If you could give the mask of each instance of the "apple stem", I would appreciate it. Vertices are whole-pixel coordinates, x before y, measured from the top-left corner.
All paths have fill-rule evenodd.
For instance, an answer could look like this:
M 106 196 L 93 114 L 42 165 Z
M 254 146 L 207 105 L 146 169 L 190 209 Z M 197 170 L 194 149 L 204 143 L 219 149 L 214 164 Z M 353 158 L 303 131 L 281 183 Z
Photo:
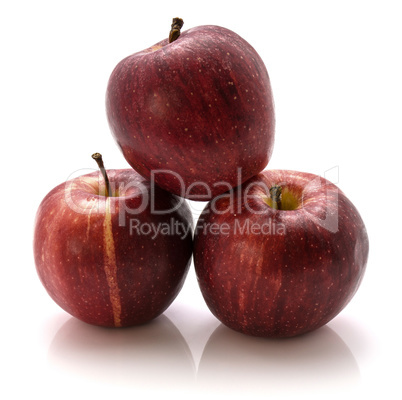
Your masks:
M 183 19 L 179 18 L 173 18 L 173 21 L 171 25 L 171 30 L 169 34 L 169 43 L 171 43 L 178 39 L 178 36 L 179 38 L 181 32 L 180 31 L 184 23 Z
M 105 183 L 105 196 L 108 198 L 111 192 L 111 188 L 110 184 L 104 165 L 102 157 L 103 156 L 99 153 L 94 153 L 92 156 L 92 158 L 96 161 L 104 179 Z
M 282 204 L 282 187 L 278 185 L 273 185 L 269 190 L 272 201 L 272 208 L 279 210 L 281 210 Z

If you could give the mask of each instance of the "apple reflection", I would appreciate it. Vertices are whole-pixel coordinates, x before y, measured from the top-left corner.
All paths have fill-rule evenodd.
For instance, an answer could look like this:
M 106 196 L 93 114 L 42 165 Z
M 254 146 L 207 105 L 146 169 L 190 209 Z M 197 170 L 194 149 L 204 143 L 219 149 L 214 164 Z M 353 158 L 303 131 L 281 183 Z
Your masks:
M 356 386 L 360 380 L 359 368 L 353 355 L 342 339 L 331 329 L 327 326 L 305 335 L 288 339 L 267 339 L 248 336 L 234 331 L 223 325 L 219 325 L 209 338 L 202 355 L 198 371 L 198 382 L 201 388 L 209 390 L 220 390 L 236 392 L 280 393 L 297 394 L 324 390 L 339 391 L 348 390 Z
M 195 367 L 191 352 L 184 338 L 176 327 L 166 316 L 164 314 L 147 324 L 130 328 L 116 329 L 101 328 L 84 323 L 74 318 L 69 319 L 57 332 L 49 348 L 48 359 L 52 366 L 61 369 L 63 373 L 112 385 L 127 385 L 139 388 L 156 387 L 174 388 L 175 386 L 182 388 L 194 382 L 195 374 Z

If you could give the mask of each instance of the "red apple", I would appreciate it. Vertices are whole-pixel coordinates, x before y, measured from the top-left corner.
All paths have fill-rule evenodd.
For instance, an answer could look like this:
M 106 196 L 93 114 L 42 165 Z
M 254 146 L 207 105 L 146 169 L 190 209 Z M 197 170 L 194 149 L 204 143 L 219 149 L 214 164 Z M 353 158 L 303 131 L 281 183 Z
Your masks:
M 192 218 L 189 208 L 183 199 L 155 187 L 131 169 L 106 171 L 110 181 L 106 184 L 98 172 L 84 175 L 55 187 L 43 200 L 37 212 L 34 235 L 34 254 L 37 271 L 44 286 L 55 302 L 66 311 L 79 319 L 91 324 L 109 327 L 120 327 L 136 325 L 149 321 L 163 312 L 172 302 L 182 287 L 191 261 L 192 251 Z
M 360 285 L 367 264 L 369 244 L 365 226 L 357 210 L 338 187 L 323 178 L 308 173 L 280 170 L 271 170 L 257 175 L 232 192 L 222 195 L 208 203 L 198 222 L 195 233 L 194 254 L 195 267 L 200 287 L 208 307 L 219 320 L 230 328 L 250 335 L 272 337 L 289 337 L 305 333 L 323 326 L 338 314 L 350 301 Z
M 274 108 L 269 77 L 264 63 L 252 46 L 234 32 L 218 26 L 200 26 L 185 31 L 175 40 L 170 43 L 167 38 L 148 48 L 124 59 L 116 66 L 109 79 L 106 97 L 107 115 L 111 130 L 128 163 L 144 177 L 154 179 L 159 186 L 177 195 L 194 200 L 208 200 L 238 185 L 263 170 L 270 158 L 274 140 Z M 171 31 L 178 32 L 180 25 Z

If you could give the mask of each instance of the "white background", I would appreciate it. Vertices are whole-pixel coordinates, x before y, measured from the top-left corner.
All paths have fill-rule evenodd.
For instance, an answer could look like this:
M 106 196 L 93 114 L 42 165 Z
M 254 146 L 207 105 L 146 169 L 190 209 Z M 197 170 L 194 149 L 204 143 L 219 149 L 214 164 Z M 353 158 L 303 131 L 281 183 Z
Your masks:
M 400 382 L 401 337 L 399 324 L 401 303 L 401 180 L 399 172 L 402 98 L 401 15 L 398 1 L 171 1 L 37 1 L 2 2 L 0 8 L 1 71 L 0 77 L 1 147 L 1 315 L 1 374 L 0 396 L 11 399 L 37 394 L 42 398 L 104 398 L 153 394 L 166 396 L 202 398 L 241 397 L 250 392 L 255 398 L 316 397 L 352 398 L 365 394 L 375 394 L 384 398 L 398 398 L 402 393 Z M 325 327 L 312 334 L 285 341 L 264 340 L 246 337 L 221 326 L 205 306 L 197 285 L 192 267 L 182 292 L 164 315 L 151 324 L 138 328 L 114 331 L 91 327 L 73 319 L 52 302 L 37 278 L 32 253 L 32 233 L 36 209 L 47 192 L 77 170 L 96 167 L 90 155 L 97 150 L 103 154 L 107 168 L 129 167 L 111 137 L 105 116 L 104 99 L 108 77 L 115 65 L 125 56 L 148 47 L 167 36 L 172 18 L 177 16 L 184 18 L 184 29 L 205 24 L 221 25 L 238 33 L 254 46 L 265 62 L 270 75 L 275 99 L 277 121 L 275 149 L 269 168 L 294 169 L 324 175 L 338 184 L 358 208 L 366 224 L 370 240 L 370 253 L 367 272 L 359 291 L 343 312 Z M 191 203 L 196 218 L 204 203 Z

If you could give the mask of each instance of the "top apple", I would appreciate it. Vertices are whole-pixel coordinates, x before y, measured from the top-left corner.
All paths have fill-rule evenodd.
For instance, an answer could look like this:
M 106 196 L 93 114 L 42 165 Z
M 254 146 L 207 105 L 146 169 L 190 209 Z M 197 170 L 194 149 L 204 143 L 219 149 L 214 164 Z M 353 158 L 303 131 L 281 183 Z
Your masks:
M 180 33 L 180 26 L 174 25 L 179 20 L 175 18 L 171 28 L 174 33 L 172 42 L 167 38 L 148 48 L 124 59 L 116 66 L 109 79 L 106 98 L 107 115 L 111 130 L 128 163 L 143 176 L 154 180 L 157 185 L 172 193 L 193 200 L 208 200 L 240 184 L 263 170 L 269 161 L 273 149 L 275 120 L 273 99 L 268 72 L 262 60 L 252 46 L 234 32 L 218 26 L 200 26 Z

